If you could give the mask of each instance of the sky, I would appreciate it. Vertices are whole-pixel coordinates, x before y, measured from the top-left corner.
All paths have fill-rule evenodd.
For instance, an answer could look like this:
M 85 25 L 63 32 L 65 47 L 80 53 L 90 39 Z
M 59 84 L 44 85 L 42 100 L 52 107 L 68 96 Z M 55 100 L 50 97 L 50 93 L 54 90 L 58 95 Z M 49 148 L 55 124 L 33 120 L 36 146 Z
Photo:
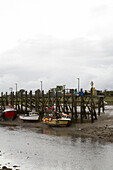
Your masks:
M 18 90 L 22 89 L 34 91 L 41 88 L 41 80 L 43 90 L 47 91 L 51 88 L 55 88 L 58 85 L 66 85 L 66 88 L 78 88 L 78 77 L 80 81 L 80 87 L 84 90 L 90 90 L 91 85 L 90 84 L 92 80 L 94 83 L 94 87 L 98 90 L 113 90 L 113 14 L 113 1 L 111 0 L 73 0 L 4 0 L 0 0 L 0 72 L 0 92 L 10 92 L 11 87 L 15 91 L 17 86 Z

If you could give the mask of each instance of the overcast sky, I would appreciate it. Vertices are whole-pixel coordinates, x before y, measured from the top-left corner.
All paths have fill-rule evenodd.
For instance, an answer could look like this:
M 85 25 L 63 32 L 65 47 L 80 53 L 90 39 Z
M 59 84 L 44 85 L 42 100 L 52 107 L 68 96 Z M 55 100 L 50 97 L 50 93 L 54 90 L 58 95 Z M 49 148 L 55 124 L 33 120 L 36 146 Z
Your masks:
M 113 0 L 48 0 L 0 0 L 0 91 L 7 92 L 11 86 L 15 92 L 16 87 L 15 83 L 18 83 L 18 89 L 34 90 L 40 89 L 41 85 L 40 81 L 43 81 L 43 89 L 46 91 L 59 85 L 66 85 L 67 88 L 77 88 L 77 78 L 80 78 L 80 87 L 86 90 L 90 90 L 90 82 L 93 81 L 96 89 L 102 90 L 106 89 L 113 90 Z

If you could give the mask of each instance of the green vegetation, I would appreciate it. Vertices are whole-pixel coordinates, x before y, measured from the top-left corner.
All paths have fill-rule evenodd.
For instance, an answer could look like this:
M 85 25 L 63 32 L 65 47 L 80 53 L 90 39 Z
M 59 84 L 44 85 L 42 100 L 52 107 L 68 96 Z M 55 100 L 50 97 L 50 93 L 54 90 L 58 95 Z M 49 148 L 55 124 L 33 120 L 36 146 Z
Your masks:
M 108 105 L 113 105 L 113 97 L 111 96 L 106 96 L 104 99 L 105 103 L 106 101 Z

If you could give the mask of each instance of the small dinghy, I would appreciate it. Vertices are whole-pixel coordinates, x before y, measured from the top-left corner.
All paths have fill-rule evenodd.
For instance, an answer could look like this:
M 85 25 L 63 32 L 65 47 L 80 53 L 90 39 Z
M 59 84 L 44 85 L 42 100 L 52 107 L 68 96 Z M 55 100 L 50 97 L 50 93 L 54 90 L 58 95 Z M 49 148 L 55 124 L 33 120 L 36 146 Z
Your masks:
M 36 112 L 30 112 L 26 114 L 24 114 L 19 116 L 20 119 L 24 121 L 38 121 L 39 117 L 39 114 Z

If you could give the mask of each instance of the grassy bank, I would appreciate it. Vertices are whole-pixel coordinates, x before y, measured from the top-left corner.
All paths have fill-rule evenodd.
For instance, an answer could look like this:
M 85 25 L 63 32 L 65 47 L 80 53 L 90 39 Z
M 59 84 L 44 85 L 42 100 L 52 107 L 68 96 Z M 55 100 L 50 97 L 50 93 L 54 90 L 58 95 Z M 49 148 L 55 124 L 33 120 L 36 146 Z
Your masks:
M 113 97 L 110 97 L 108 96 L 104 98 L 104 101 L 108 103 L 108 105 L 113 105 Z

